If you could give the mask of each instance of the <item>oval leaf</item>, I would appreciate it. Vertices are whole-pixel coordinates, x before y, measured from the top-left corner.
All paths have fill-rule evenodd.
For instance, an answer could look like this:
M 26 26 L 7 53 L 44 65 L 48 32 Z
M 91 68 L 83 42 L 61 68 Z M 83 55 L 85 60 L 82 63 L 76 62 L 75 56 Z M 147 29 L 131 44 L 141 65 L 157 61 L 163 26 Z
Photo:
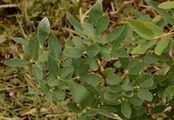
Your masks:
M 100 48 L 96 45 L 94 45 L 96 44 L 92 45 L 87 48 L 87 52 L 88 56 L 93 57 L 95 56 L 100 52 Z
M 152 30 L 155 35 L 159 35 L 163 34 L 163 29 L 162 29 L 155 24 L 151 22 L 145 22 L 144 24 L 147 26 L 151 26 L 149 28 Z
M 76 48 L 72 47 L 66 47 L 63 52 L 64 55 L 68 57 L 75 58 L 80 58 L 82 56 L 82 52 L 81 49 Z
M 113 57 L 124 58 L 128 58 L 128 54 L 127 51 L 126 51 L 122 48 L 117 48 L 113 46 L 111 53 L 111 54 Z
M 138 92 L 138 97 L 142 99 L 142 100 L 146 100 L 150 102 L 153 100 L 153 96 L 152 93 L 145 89 L 140 89 Z
M 73 82 L 75 81 L 70 81 L 68 85 L 69 85 L 69 88 L 72 95 L 76 102 L 83 106 L 85 106 L 89 105 L 89 104 L 93 98 L 93 94 L 91 94 L 87 88 L 80 84 Z
M 92 38 L 92 39 L 96 37 L 96 31 L 93 25 L 89 23 L 85 22 L 83 22 L 82 25 L 83 30 L 83 34 L 84 34 L 90 38 Z
M 47 17 L 46 17 L 42 19 L 39 24 L 37 30 L 37 36 L 39 40 L 43 45 L 44 43 L 44 41 L 48 38 L 50 31 L 50 25 L 49 21 Z
M 37 64 L 36 63 L 33 67 L 32 72 L 34 78 L 38 83 L 39 85 L 40 83 L 40 81 L 43 80 L 43 73 L 41 67 Z
M 25 60 L 19 59 L 10 59 L 6 61 L 5 64 L 12 67 L 22 67 L 26 66 L 29 62 Z
M 70 23 L 74 28 L 78 28 L 78 29 L 82 30 L 82 26 L 78 20 L 71 14 L 70 13 L 66 13 L 67 17 L 67 18 Z
M 100 16 L 97 20 L 95 25 L 96 29 L 96 34 L 98 35 L 105 31 L 107 28 L 109 24 L 109 19 L 108 15 L 102 15 L 104 16 Z
M 129 26 L 138 34 L 143 38 L 146 39 L 150 40 L 148 39 L 153 39 L 154 38 L 154 34 L 152 30 L 146 25 L 141 21 L 139 20 L 132 19 L 128 21 Z
M 48 65 L 49 73 L 55 77 L 57 77 L 58 71 L 58 65 L 56 60 L 50 55 L 48 55 Z
M 67 77 L 68 75 L 74 72 L 74 67 L 70 65 L 71 66 L 64 66 L 61 70 L 60 75 L 61 73 L 60 77 L 63 78 Z
M 107 79 L 107 83 L 111 85 L 115 85 L 119 83 L 122 79 L 122 77 L 116 74 L 112 74 L 108 75 Z
M 147 41 L 143 42 L 139 44 L 138 45 L 138 46 L 133 49 L 132 54 L 141 54 L 139 55 L 144 54 L 145 54 L 147 50 L 156 44 L 156 41 Z
M 101 77 L 97 75 L 92 74 L 88 74 L 83 76 L 82 75 L 81 80 L 82 80 L 88 83 L 89 84 L 94 85 L 94 86 L 99 84 L 99 83 L 103 81 L 102 77 Z
M 95 70 L 99 69 L 98 68 L 98 64 L 96 60 L 96 59 L 88 57 L 87 60 L 88 63 L 90 67 L 90 69 Z
M 158 5 L 160 6 L 157 7 L 164 9 L 170 9 L 174 8 L 174 1 L 166 1 L 168 2 L 164 2 Z
M 123 103 L 122 101 L 121 107 L 121 111 L 123 115 L 127 118 L 130 118 L 131 116 L 132 111 L 130 107 L 129 103 L 124 101 Z
M 145 65 L 143 62 L 139 62 L 138 60 L 133 60 L 129 62 L 128 68 L 129 74 L 136 75 L 137 75 L 144 69 Z
M 61 52 L 62 46 L 60 41 L 55 35 L 51 35 L 49 38 L 48 44 L 49 48 L 50 51 L 53 56 L 57 59 L 60 57 L 62 50 Z
M 34 34 L 29 42 L 27 49 L 28 56 L 32 58 L 33 60 L 37 60 L 38 58 L 39 46 L 39 42 L 37 37 L 36 34 Z
M 161 38 L 161 39 L 155 48 L 154 51 L 156 55 L 161 55 L 164 50 L 168 45 L 170 40 L 168 37 L 165 37 Z
M 98 2 L 94 5 L 93 6 L 90 11 L 89 14 L 89 23 L 93 24 L 93 26 L 96 22 L 97 18 L 98 18 L 103 14 L 103 10 L 101 2 Z
M 118 39 L 122 34 L 124 31 L 125 27 L 123 26 L 119 26 L 121 27 L 118 27 L 114 29 L 113 30 L 111 33 L 109 33 L 108 37 L 107 35 L 107 40 L 111 42 Z

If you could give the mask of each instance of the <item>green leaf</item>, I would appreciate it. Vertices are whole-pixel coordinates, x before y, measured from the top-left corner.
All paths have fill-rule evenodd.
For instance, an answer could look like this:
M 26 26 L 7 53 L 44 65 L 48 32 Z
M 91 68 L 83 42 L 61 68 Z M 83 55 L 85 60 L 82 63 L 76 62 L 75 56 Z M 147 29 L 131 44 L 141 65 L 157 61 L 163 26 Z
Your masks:
M 96 37 L 92 38 L 92 42 L 95 43 L 99 43 L 100 45 L 104 45 L 106 42 L 104 38 L 100 36 L 94 36 Z M 90 44 L 91 44 L 91 43 L 90 42 Z
M 167 23 L 167 24 L 170 23 L 168 24 L 173 24 L 174 22 L 172 16 L 170 15 L 168 10 L 165 10 L 158 7 L 159 3 L 155 1 L 150 0 L 146 0 L 146 1 L 148 5 L 152 6 L 152 8 L 154 8 L 160 15 Z
M 70 23 L 74 28 L 78 28 L 78 29 L 82 30 L 82 25 L 80 23 L 74 16 L 67 12 L 67 14 L 66 12 L 67 18 Z
M 145 22 L 144 24 L 150 28 L 153 32 L 155 35 L 156 36 L 163 34 L 163 30 L 155 24 L 151 22 Z
M 92 45 L 87 48 L 87 53 L 89 57 L 93 57 L 97 55 L 100 51 L 100 47 L 95 44 Z
M 140 85 L 141 88 L 151 88 L 154 84 L 153 78 L 152 77 L 148 77 L 147 79 L 143 81 Z
M 114 47 L 113 49 L 112 47 L 111 55 L 115 57 L 122 58 L 128 58 L 128 55 L 126 51 L 122 48 L 118 48 Z
M 169 43 L 170 39 L 167 37 L 162 37 L 161 39 L 156 46 L 154 50 L 155 54 L 157 55 L 161 55 L 164 50 L 165 49 L 166 49 Z
M 49 81 L 47 83 L 49 84 L 47 85 L 51 87 L 60 86 L 60 80 L 57 79 L 56 76 L 52 76 L 50 75 L 47 81 Z
M 33 67 L 32 72 L 34 78 L 37 82 L 39 84 L 41 83 L 39 82 L 43 80 L 43 75 L 42 68 L 37 64 L 36 63 Z
M 111 113 L 117 112 L 118 111 L 116 107 L 114 106 L 106 105 L 102 105 L 104 106 L 100 106 L 100 109 L 102 109 L 106 110 Z M 113 117 L 114 117 L 114 116 L 113 115 Z
M 27 53 L 27 49 L 29 42 L 28 40 L 18 37 L 12 37 L 11 39 L 15 41 L 17 44 L 21 44 L 22 46 L 23 51 L 26 55 Z
M 103 81 L 102 77 L 98 75 L 90 74 L 86 74 L 88 75 L 81 76 L 81 80 L 84 81 L 89 84 L 95 86 L 99 84 L 99 83 Z
M 112 113 L 105 109 L 97 108 L 91 108 L 95 111 L 97 112 L 94 112 L 100 115 L 108 118 L 115 119 L 117 117 L 114 117 Z
M 52 55 L 53 56 L 57 59 L 59 59 L 60 56 L 62 51 L 62 46 L 60 41 L 55 35 L 51 35 L 49 38 L 48 44 L 50 52 Z
M 138 75 L 141 71 L 142 70 L 144 69 L 145 65 L 145 64 L 137 60 L 133 60 L 129 62 L 128 71 L 129 69 L 129 74 L 136 75 Z
M 122 36 L 123 31 L 124 33 L 125 27 L 123 26 L 119 26 L 121 27 L 114 28 L 112 32 L 108 34 L 108 35 L 106 39 L 110 42 L 117 40 L 120 36 Z
M 126 79 L 123 84 L 122 86 L 121 84 L 121 88 L 125 91 L 133 91 L 133 88 L 131 84 L 130 85 L 130 80 L 128 79 Z
M 108 85 L 107 91 L 111 92 L 112 93 L 118 93 L 122 91 L 122 89 L 120 85 L 110 85 L 109 87 Z
M 154 84 L 158 85 L 162 85 L 164 81 L 166 81 L 167 78 L 166 75 L 154 75 Z M 169 72 L 168 73 L 169 75 Z
M 111 92 L 107 90 L 104 94 L 103 96 L 105 100 L 112 102 L 115 102 L 121 95 L 121 93 L 120 92 L 116 93 Z
M 73 102 L 69 102 L 68 104 L 67 102 L 67 106 L 72 112 L 79 113 L 82 111 L 79 107 L 78 105 L 77 107 L 77 103 Z
M 44 62 L 48 60 L 48 58 L 49 52 L 47 51 L 45 51 L 41 54 L 39 54 L 37 62 Z
M 173 96 L 174 96 L 174 85 L 171 85 L 167 87 L 166 92 Z
M 122 77 L 116 74 L 110 74 L 107 78 L 107 83 L 111 85 L 115 85 L 119 83 L 122 79 Z
M 39 42 L 37 38 L 36 34 L 34 34 L 29 42 L 27 49 L 28 56 L 32 58 L 30 59 L 37 60 L 38 59 L 39 47 Z
M 144 106 L 140 106 L 142 107 L 138 107 L 134 109 L 134 113 L 137 118 L 142 118 L 140 119 L 148 120 L 148 118 L 144 117 L 146 113 L 147 115 L 147 108 Z M 152 112 L 152 114 L 153 114 L 153 113 Z
M 63 52 L 64 55 L 68 57 L 75 58 L 80 58 L 81 57 L 83 53 L 82 53 L 81 49 L 76 48 L 72 47 L 66 47 Z
M 65 92 L 60 90 L 54 90 L 52 93 L 52 97 L 54 98 L 56 102 L 63 101 L 65 98 Z
M 119 58 L 119 63 L 120 61 L 121 65 L 124 69 L 128 69 L 129 65 L 129 61 L 130 63 L 129 58 Z
M 85 62 L 82 58 L 78 58 L 80 59 L 73 59 L 72 63 L 73 62 L 72 66 L 73 64 L 74 67 L 75 75 L 77 75 L 81 76 L 87 73 L 89 69 L 89 65 L 86 63 Z
M 167 74 L 167 78 L 169 82 L 169 83 L 174 84 L 174 65 L 172 65 L 171 64 L 170 69 Z
M 89 13 L 89 23 L 90 23 L 94 25 L 95 25 L 96 21 L 99 17 L 103 15 L 103 11 L 102 4 L 101 2 L 98 2 L 94 5 L 93 5 Z
M 92 39 L 96 37 L 96 30 L 95 30 L 93 25 L 89 23 L 85 22 L 83 22 L 82 25 L 83 30 L 83 34 L 84 34 L 90 38 Z
M 109 61 L 111 60 L 111 52 L 110 47 L 108 47 L 102 46 L 102 51 L 101 49 L 100 53 L 104 60 Z
M 157 62 L 159 58 L 158 57 L 157 55 L 153 54 L 146 54 L 144 57 L 144 62 L 148 64 L 152 64 Z
M 39 24 L 37 28 L 37 36 L 39 41 L 40 41 L 43 45 L 45 41 L 48 37 L 50 32 L 50 25 L 49 21 L 47 17 L 46 17 L 42 19 Z
M 138 97 L 142 99 L 143 100 L 145 100 L 151 102 L 153 100 L 153 96 L 151 92 L 145 89 L 139 89 L 138 92 Z
M 84 50 L 86 47 L 85 43 L 84 43 L 83 39 L 79 38 L 81 37 L 75 36 L 74 36 L 72 40 L 73 43 L 76 47 L 77 48 Z
M 87 61 L 90 67 L 90 69 L 95 70 L 99 69 L 98 68 L 98 64 L 95 58 L 89 58 L 88 56 Z
M 126 39 L 128 35 L 127 35 L 129 31 L 127 28 L 125 28 L 118 38 L 113 41 L 112 46 L 113 47 L 118 47 L 120 43 L 121 43 Z
M 148 49 L 152 47 L 156 44 L 156 41 L 145 41 L 139 44 L 138 45 L 138 46 L 133 49 L 132 54 L 137 54 L 142 55 L 140 54 L 145 54 Z
M 154 34 L 152 30 L 145 24 L 141 21 L 139 20 L 132 19 L 128 21 L 129 26 L 138 34 L 143 38 L 146 39 L 150 40 L 154 38 Z
M 136 96 L 130 97 L 129 100 L 130 103 L 136 106 L 142 106 L 143 102 L 142 98 L 141 100 L 136 94 Z
M 72 95 L 76 102 L 80 104 L 82 106 L 86 106 L 90 104 L 94 98 L 93 94 L 90 92 L 89 91 L 87 88 L 80 84 L 76 83 L 75 82 L 71 80 L 70 82 L 69 80 L 69 85 L 68 83 L 70 91 Z
M 19 37 L 12 37 L 12 41 L 13 40 L 17 43 L 25 46 L 26 48 L 28 45 L 29 41 L 23 38 Z
M 29 62 L 25 60 L 19 59 L 9 59 L 4 63 L 8 66 L 15 67 L 24 67 L 29 64 Z
M 74 72 L 74 67 L 70 65 L 71 66 L 65 66 L 61 69 L 60 76 L 61 78 L 65 78 L 66 77 Z
M 58 71 L 58 66 L 57 62 L 54 58 L 54 56 L 53 58 L 50 54 L 48 57 L 48 65 L 49 73 L 55 77 L 57 77 Z
M 169 1 L 161 3 L 157 6 L 160 8 L 165 9 L 170 9 L 174 8 L 174 1 Z
M 124 101 L 121 103 L 121 112 L 126 118 L 130 118 L 131 117 L 132 111 L 128 102 Z
M 109 19 L 108 15 L 103 15 L 99 17 L 96 22 L 95 26 L 96 30 L 96 34 L 98 35 L 105 31 L 107 28 L 109 24 Z
M 129 97 L 129 98 L 134 96 L 134 92 L 132 91 L 125 91 L 122 93 L 125 97 Z

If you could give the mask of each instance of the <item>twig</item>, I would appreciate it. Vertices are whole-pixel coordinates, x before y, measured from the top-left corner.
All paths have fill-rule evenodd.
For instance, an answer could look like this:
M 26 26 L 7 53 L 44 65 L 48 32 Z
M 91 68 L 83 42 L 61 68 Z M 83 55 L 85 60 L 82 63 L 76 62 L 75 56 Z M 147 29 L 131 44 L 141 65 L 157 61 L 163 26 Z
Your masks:
M 78 4 L 77 11 L 78 12 L 82 6 L 83 2 L 83 0 L 80 0 Z
M 18 5 L 16 4 L 6 4 L 4 5 L 0 5 L 0 9 L 3 8 L 9 8 L 18 7 Z
M 159 39 L 159 38 L 167 36 L 172 35 L 174 34 L 174 32 L 168 32 L 170 33 L 166 33 L 159 36 L 157 36 L 153 39 Z

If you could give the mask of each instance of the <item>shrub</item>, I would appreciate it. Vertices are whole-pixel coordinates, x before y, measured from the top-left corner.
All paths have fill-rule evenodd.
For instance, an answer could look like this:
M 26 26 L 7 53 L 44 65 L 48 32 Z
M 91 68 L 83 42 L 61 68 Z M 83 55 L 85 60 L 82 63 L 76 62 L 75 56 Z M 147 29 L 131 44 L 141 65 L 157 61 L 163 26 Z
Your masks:
M 166 113 L 170 118 L 174 117 L 168 109 L 174 105 L 173 102 L 174 88 L 173 84 L 174 74 L 173 56 L 174 44 L 172 36 L 173 32 L 164 32 L 164 26 L 168 24 L 173 24 L 173 18 L 170 17 L 170 9 L 165 10 L 165 4 L 170 4 L 167 2 L 163 3 L 158 6 L 156 2 L 151 1 L 147 1 L 147 3 L 156 9 L 163 18 L 154 23 L 151 18 L 142 17 L 135 19 L 128 19 L 126 23 L 115 28 L 109 34 L 107 30 L 109 23 L 109 18 L 107 14 L 103 12 L 102 5 L 99 1 L 93 6 L 88 14 L 88 18 L 84 17 L 80 22 L 71 14 L 67 12 L 67 17 L 74 30 L 70 30 L 70 36 L 62 41 L 59 40 L 54 34 L 50 33 L 50 24 L 47 18 L 42 19 L 37 28 L 37 32 L 33 34 L 30 40 L 14 37 L 13 40 L 17 43 L 21 44 L 23 51 L 26 55 L 25 59 L 14 58 L 7 60 L 6 65 L 14 67 L 23 67 L 29 70 L 32 74 L 36 87 L 29 87 L 29 92 L 35 94 L 44 93 L 46 101 L 57 103 L 62 101 L 66 101 L 68 107 L 71 111 L 76 113 L 79 120 L 91 120 L 95 118 L 106 120 L 110 118 L 113 119 L 143 119 L 156 118 L 161 113 Z

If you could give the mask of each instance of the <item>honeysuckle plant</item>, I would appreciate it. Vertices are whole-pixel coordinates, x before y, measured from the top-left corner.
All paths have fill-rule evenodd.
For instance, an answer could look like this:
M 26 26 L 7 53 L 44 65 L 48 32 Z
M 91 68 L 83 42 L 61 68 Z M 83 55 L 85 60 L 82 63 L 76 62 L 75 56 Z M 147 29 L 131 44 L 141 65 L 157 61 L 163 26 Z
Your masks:
M 88 13 L 82 14 L 80 21 L 70 13 L 67 13 L 66 16 L 72 28 L 68 38 L 63 40 L 58 39 L 54 34 L 50 32 L 50 24 L 47 18 L 42 19 L 38 25 L 37 32 L 33 34 L 30 40 L 16 37 L 12 38 L 15 42 L 22 45 L 22 49 L 26 56 L 23 59 L 19 58 L 12 58 L 6 61 L 6 65 L 13 67 L 23 67 L 31 72 L 35 86 L 29 86 L 29 92 L 32 94 L 36 94 L 43 93 L 48 102 L 60 103 L 61 101 L 65 101 L 69 109 L 73 112 L 77 113 L 77 118 L 80 120 L 88 120 L 97 119 L 101 120 L 114 119 L 122 120 L 131 119 L 155 119 L 161 113 L 166 113 L 168 118 L 173 118 L 172 114 L 174 103 L 173 104 L 174 86 L 174 62 L 173 53 L 174 47 L 173 34 L 173 30 L 166 32 L 164 26 L 174 23 L 173 14 L 173 2 L 165 2 L 159 5 L 154 1 L 147 0 L 146 3 L 156 10 L 159 14 L 158 19 L 153 20 L 150 17 L 140 16 L 136 19 L 130 18 L 123 24 L 119 25 L 112 29 L 112 32 L 108 32 L 107 29 L 109 25 L 109 17 L 103 10 L 101 2 L 94 4 Z

